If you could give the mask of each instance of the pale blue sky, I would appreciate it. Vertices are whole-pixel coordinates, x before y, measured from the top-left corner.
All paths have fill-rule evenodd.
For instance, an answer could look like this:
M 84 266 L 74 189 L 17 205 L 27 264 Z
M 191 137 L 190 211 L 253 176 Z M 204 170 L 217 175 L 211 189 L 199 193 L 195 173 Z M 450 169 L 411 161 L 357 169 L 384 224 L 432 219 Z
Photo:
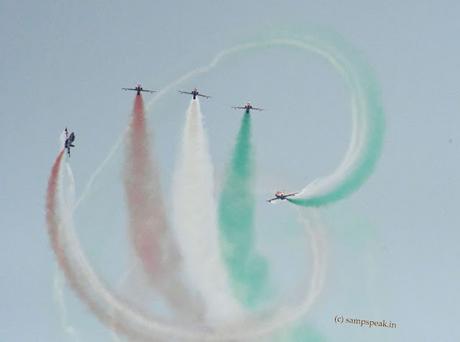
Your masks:
M 454 328 L 460 319 L 458 261 L 460 182 L 459 88 L 460 52 L 458 44 L 460 5 L 457 1 L 384 1 L 324 1 L 315 3 L 304 1 L 134 1 L 53 1 L 27 2 L 0 0 L 0 129 L 0 171 L 0 227 L 5 235 L 0 243 L 0 341 L 66 341 L 53 298 L 52 282 L 56 265 L 45 230 L 44 203 L 48 173 L 57 148 L 58 136 L 65 125 L 76 131 L 77 139 L 71 160 L 79 192 L 128 122 L 133 97 L 119 89 L 140 81 L 148 88 L 159 89 L 189 70 L 207 63 L 219 51 L 250 38 L 262 31 L 286 27 L 315 27 L 336 32 L 363 54 L 373 68 L 380 82 L 387 123 L 384 151 L 375 173 L 356 194 L 323 212 L 331 222 L 328 234 L 331 242 L 330 271 L 324 298 L 311 319 L 319 331 L 331 341 L 372 341 L 386 338 L 390 341 L 457 341 L 460 335 Z M 294 210 L 287 205 L 267 208 L 263 200 L 279 187 L 292 191 L 333 170 L 343 154 L 350 133 L 348 98 L 342 79 L 318 56 L 277 48 L 227 60 L 218 69 L 183 86 L 190 88 L 196 86 L 214 97 L 202 104 L 218 180 L 222 177 L 241 116 L 227 107 L 250 100 L 268 110 L 254 115 L 254 141 L 257 151 L 260 246 L 274 261 L 274 277 L 294 277 L 295 269 L 283 270 L 283 265 L 301 253 L 282 245 L 298 247 Z M 123 232 L 109 239 L 102 215 L 92 216 L 96 204 L 109 212 L 123 205 L 122 198 L 106 201 L 121 191 L 118 155 L 98 186 L 98 190 L 82 208 L 79 218 L 82 240 L 91 259 L 110 277 L 113 265 L 109 265 L 111 251 L 124 245 Z M 166 191 L 170 189 L 170 180 L 188 98 L 171 93 L 163 98 L 150 117 Z M 335 327 L 332 316 L 342 312 L 366 318 L 391 319 L 401 325 L 388 336 L 377 330 L 371 332 L 353 327 Z M 73 317 L 85 341 L 108 341 L 108 333 L 72 295 L 68 295 Z M 372 237 L 353 244 L 347 229 L 368 229 L 372 229 Z M 372 273 L 371 291 L 361 299 L 352 289 L 361 289 Z M 293 228 L 264 229 L 268 222 L 293 224 Z M 113 229 L 124 228 L 124 215 L 113 217 Z M 373 264 L 364 262 L 370 254 Z M 290 286 L 280 281 L 280 289 Z

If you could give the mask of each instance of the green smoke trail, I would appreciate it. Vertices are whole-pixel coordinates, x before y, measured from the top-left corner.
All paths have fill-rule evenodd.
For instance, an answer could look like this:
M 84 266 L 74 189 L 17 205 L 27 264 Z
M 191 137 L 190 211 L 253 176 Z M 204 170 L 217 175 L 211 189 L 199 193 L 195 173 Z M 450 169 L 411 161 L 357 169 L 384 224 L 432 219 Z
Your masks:
M 377 86 L 373 81 L 370 74 L 362 75 L 361 79 L 367 85 L 365 89 L 365 98 L 361 100 L 367 111 L 368 117 L 368 126 L 362 129 L 367 129 L 364 145 L 359 152 L 360 157 L 353 166 L 344 179 L 330 190 L 324 193 L 305 198 L 295 198 L 289 199 L 290 202 L 305 206 L 321 206 L 343 199 L 359 188 L 373 172 L 380 156 L 383 144 L 384 128 L 384 118 L 383 111 Z
M 381 152 L 384 129 L 383 111 L 380 105 L 380 97 L 378 87 L 371 70 L 355 50 L 334 33 L 309 28 L 295 27 L 291 29 L 262 30 L 259 35 L 247 39 L 245 43 L 239 44 L 217 53 L 211 61 L 185 74 L 164 87 L 162 91 L 149 103 L 149 109 L 159 100 L 185 82 L 216 69 L 225 61 L 251 53 L 259 53 L 272 48 L 284 48 L 316 54 L 325 59 L 345 80 L 351 92 L 352 102 L 360 116 L 360 121 L 365 123 L 365 134 L 358 137 L 366 143 L 358 149 L 353 144 L 360 145 L 355 141 L 350 144 L 354 149 L 352 164 L 345 163 L 348 168 L 334 187 L 330 187 L 328 192 L 316 192 L 316 197 L 304 198 L 295 198 L 307 206 L 322 205 L 344 198 L 360 187 L 372 173 Z M 231 331 L 235 336 L 246 338 L 262 335 L 279 328 L 279 322 L 292 321 L 292 317 L 285 319 L 277 314 L 264 321 L 261 328 L 244 329 L 244 333 L 236 330 Z M 124 139 L 124 134 L 118 140 L 109 154 L 94 172 L 84 190 L 77 204 L 81 202 L 91 192 L 94 181 L 100 174 Z M 295 314 L 296 317 L 306 313 L 310 307 L 309 306 Z M 291 311 L 297 309 L 295 304 Z
M 268 269 L 266 260 L 254 252 L 254 221 L 255 207 L 253 149 L 251 143 L 251 116 L 247 111 L 243 117 L 231 161 L 220 197 L 218 210 L 220 231 L 223 255 L 230 274 L 230 281 L 235 295 L 246 307 L 256 307 L 267 295 L 267 287 Z
M 373 71 L 364 59 L 353 49 L 342 41 L 339 37 L 330 35 L 327 39 L 323 37 L 313 44 L 319 51 L 337 70 L 345 80 L 351 95 L 351 103 L 353 126 L 352 135 L 348 150 L 341 164 L 333 174 L 302 190 L 298 197 L 287 199 L 293 203 L 304 206 L 322 206 L 343 199 L 358 189 L 368 178 L 373 172 L 382 151 L 385 127 L 384 112 L 382 104 L 379 86 Z

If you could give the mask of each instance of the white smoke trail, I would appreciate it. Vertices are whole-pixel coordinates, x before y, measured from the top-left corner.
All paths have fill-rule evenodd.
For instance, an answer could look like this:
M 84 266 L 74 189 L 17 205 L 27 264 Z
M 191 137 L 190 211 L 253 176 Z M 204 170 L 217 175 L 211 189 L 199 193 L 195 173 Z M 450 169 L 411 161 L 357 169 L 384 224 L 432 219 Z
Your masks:
M 263 48 L 282 47 L 293 48 L 315 53 L 322 57 L 346 80 L 351 92 L 352 118 L 352 134 L 348 149 L 340 165 L 331 175 L 314 181 L 308 184 L 296 198 L 302 199 L 309 199 L 327 194 L 342 184 L 345 188 L 349 184 L 345 184 L 348 180 L 350 184 L 344 192 L 347 194 L 357 188 L 366 177 L 362 177 L 359 181 L 349 179 L 357 175 L 355 171 L 360 162 L 364 163 L 368 162 L 368 168 L 372 169 L 376 157 L 372 157 L 370 149 L 379 150 L 381 143 L 381 134 L 375 134 L 371 142 L 371 148 L 364 148 L 371 136 L 370 126 L 383 126 L 379 121 L 384 120 L 378 115 L 372 118 L 368 107 L 371 106 L 365 95 L 367 85 L 371 85 L 372 81 L 360 79 L 360 75 L 355 72 L 358 64 L 355 56 L 347 51 L 349 47 L 342 47 L 343 42 L 338 43 L 335 38 L 323 37 L 316 32 L 295 39 L 289 36 L 300 36 L 297 32 L 290 34 L 283 34 L 287 37 L 274 37 L 269 33 L 266 37 L 253 42 L 237 45 L 219 52 L 208 64 L 197 68 L 185 74 L 164 87 L 153 98 L 147 105 L 147 111 L 151 110 L 156 102 L 181 84 L 199 75 L 208 73 L 218 66 L 221 61 L 230 56 L 249 50 L 254 50 Z M 93 173 L 76 203 L 75 208 L 89 195 L 94 182 L 118 149 L 126 136 L 127 128 L 113 145 L 109 153 Z M 334 200 L 341 198 L 339 194 Z M 363 174 L 370 174 L 365 170 Z M 369 92 L 375 91 L 372 88 Z
M 61 203 L 59 209 L 67 223 L 71 221 L 72 213 L 75 201 L 75 183 L 73 173 L 67 159 L 65 163 L 66 173 L 60 173 L 60 180 L 61 184 L 67 184 L 67 187 L 59 187 L 59 196 Z M 68 319 L 67 308 L 64 296 L 64 284 L 62 274 L 55 272 L 55 279 L 54 288 L 56 297 L 58 298 L 61 316 L 61 320 L 66 332 L 73 337 L 74 341 L 80 341 L 76 328 L 71 325 Z
M 56 303 L 59 310 L 60 320 L 65 333 L 70 336 L 74 341 L 79 342 L 80 340 L 78 333 L 76 329 L 69 321 L 67 307 L 65 300 L 64 287 L 64 280 L 62 275 L 57 268 L 54 274 L 53 284 L 54 298 Z M 69 207 L 72 202 L 72 197 L 65 193 L 63 187 L 59 188 L 59 193 L 60 201 L 66 204 L 62 207 Z M 66 137 L 63 130 L 59 137 L 59 149 L 64 145 Z M 73 182 L 71 182 L 68 189 L 70 193 L 75 193 L 75 189 L 74 184 L 72 187 Z M 64 183 L 63 178 L 63 174 L 60 174 L 60 180 L 61 184 Z
M 64 209 L 65 204 L 60 202 L 62 210 L 58 210 L 62 214 L 57 234 L 59 246 L 56 251 L 64 271 L 71 285 L 99 318 L 115 330 L 124 334 L 135 340 L 146 341 L 157 341 L 161 338 L 183 340 L 206 341 L 246 341 L 263 337 L 303 316 L 310 310 L 322 287 L 324 276 L 325 265 L 323 241 L 317 225 L 319 221 L 315 215 L 304 216 L 305 228 L 310 237 L 313 262 L 312 276 L 309 290 L 297 308 L 281 308 L 275 312 L 256 319 L 248 319 L 245 323 L 226 326 L 214 331 L 176 326 L 148 316 L 118 297 L 104 285 L 93 270 L 82 251 L 72 225 L 71 217 L 65 213 L 71 213 L 70 209 Z M 68 174 L 69 188 L 73 183 L 71 174 Z
M 267 317 L 266 321 L 263 321 L 262 329 L 258 327 L 252 322 L 246 327 L 246 331 L 250 331 L 254 329 L 256 338 L 254 341 L 259 341 L 259 336 L 266 336 L 307 316 L 323 290 L 327 268 L 327 247 L 325 235 L 326 228 L 322 222 L 318 209 L 314 208 L 300 208 L 298 211 L 299 219 L 302 224 L 308 240 L 310 241 L 311 269 L 311 275 L 308 289 L 297 305 L 286 307 L 279 307 L 274 315 Z
M 305 310 L 305 307 L 310 307 L 315 301 L 320 294 L 323 288 L 327 266 L 327 248 L 325 234 L 326 228 L 322 222 L 318 209 L 303 208 L 299 209 L 300 219 L 311 242 L 311 249 L 313 269 L 317 271 L 312 277 L 309 292 L 309 298 L 304 301 L 304 308 L 301 310 Z
M 64 280 L 62 275 L 57 269 L 54 275 L 53 285 L 54 293 L 54 298 L 58 308 L 62 326 L 66 334 L 71 337 L 74 342 L 80 342 L 80 339 L 76 329 L 69 321 L 66 302 L 65 303 L 64 286 Z
M 64 221 L 68 225 L 70 234 L 69 236 L 77 243 L 77 239 L 75 235 L 73 224 L 73 211 L 75 200 L 75 181 L 72 170 L 69 163 L 66 161 L 66 173 L 64 177 L 64 183 L 66 186 L 61 187 L 60 192 L 65 195 L 60 197 L 63 201 L 63 205 L 61 205 L 61 211 Z M 120 337 L 116 334 L 114 330 L 110 330 L 110 337 L 120 342 Z M 138 339 L 132 335 L 130 338 L 130 342 L 143 341 L 143 339 Z M 162 339 L 158 336 L 155 336 L 155 342 L 159 342 L 168 341 Z M 117 315 L 117 312 L 113 312 L 110 314 L 106 313 L 107 316 Z M 112 324 L 117 325 L 114 318 L 112 319 Z M 82 254 L 79 259 L 84 260 L 85 258 Z M 78 244 L 74 245 L 79 248 Z
M 241 308 L 231 294 L 228 282 L 228 275 L 221 256 L 217 227 L 216 206 L 214 195 L 214 181 L 213 168 L 209 154 L 208 142 L 204 132 L 199 100 L 192 100 L 186 114 L 186 121 L 183 136 L 182 147 L 173 186 L 173 220 L 178 242 L 183 253 L 185 272 L 207 305 L 207 322 L 213 325 L 233 319 L 241 315 Z
M 73 210 L 76 210 L 79 206 L 86 198 L 91 192 L 94 183 L 99 175 L 114 156 L 123 142 L 126 138 L 129 130 L 129 126 L 126 126 L 123 132 L 118 138 L 103 161 L 99 164 L 95 171 L 91 175 L 89 180 L 86 184 L 81 194 L 75 203 Z
M 57 237 L 58 245 L 55 250 L 60 261 L 61 266 L 70 284 L 83 300 L 99 318 L 114 330 L 128 336 L 131 340 L 148 341 L 157 341 L 163 338 L 167 340 L 220 341 L 247 341 L 264 337 L 305 315 L 310 310 L 321 290 L 324 279 L 325 264 L 323 240 L 321 233 L 321 227 L 315 211 L 311 210 L 303 212 L 302 220 L 310 240 L 313 264 L 310 286 L 303 299 L 298 306 L 281 308 L 265 315 L 251 318 L 242 323 L 227 324 L 216 330 L 196 326 L 192 328 L 179 325 L 174 325 L 148 316 L 114 294 L 99 278 L 93 270 L 82 251 L 74 231 L 72 220 L 73 197 L 75 187 L 70 165 L 67 164 L 65 181 L 67 185 L 62 187 L 64 179 L 60 177 L 58 188 L 63 190 L 58 198 L 57 208 L 61 217 L 55 218 L 59 223 L 58 228 L 54 230 L 54 241 Z
M 70 241 L 69 246 L 76 242 L 69 254 L 74 253 L 86 262 L 71 265 L 77 268 L 78 273 L 90 277 L 87 281 L 83 275 L 81 281 L 91 285 L 99 282 L 100 287 L 93 291 L 90 285 L 88 290 L 92 297 L 96 298 L 100 295 L 101 301 L 119 313 L 113 315 L 119 321 L 121 317 L 125 319 L 125 324 L 119 323 L 131 331 L 131 326 L 141 326 L 142 336 L 156 336 L 153 334 L 162 333 L 164 337 L 171 333 L 177 337 L 194 339 L 202 341 L 209 340 L 235 339 L 242 340 L 263 336 L 308 312 L 319 291 L 321 281 L 312 279 L 320 279 L 321 273 L 317 268 L 321 268 L 321 263 L 315 262 L 310 290 L 306 292 L 304 300 L 296 307 L 288 311 L 278 312 L 273 315 L 267 315 L 267 319 L 263 322 L 250 320 L 243 328 L 212 333 L 196 332 L 178 329 L 169 326 L 156 321 L 152 321 L 135 312 L 129 306 L 125 308 L 123 303 L 111 294 L 107 295 L 107 290 L 94 273 L 81 252 L 77 240 L 72 241 L 72 235 L 67 234 L 66 241 Z M 245 50 L 276 46 L 290 46 L 316 52 L 324 56 L 334 65 L 334 51 L 327 51 L 323 46 L 323 42 L 306 42 L 301 40 L 277 38 L 254 43 L 240 45 L 219 53 L 207 66 L 197 69 L 185 75 L 169 85 L 155 97 L 148 107 L 149 108 L 164 95 L 179 84 L 199 74 L 209 72 L 225 57 Z M 90 192 L 92 184 L 118 149 L 125 137 L 126 130 L 115 144 L 110 153 L 92 175 L 75 206 L 75 209 L 81 203 Z M 352 135 L 352 142 L 342 165 L 353 165 L 356 148 L 352 144 L 358 144 L 361 139 L 359 135 Z M 313 248 L 320 243 L 320 238 L 314 234 L 311 234 L 312 250 L 318 250 L 319 247 Z M 110 302 L 110 298 L 116 302 Z M 354 122 L 354 129 L 357 129 Z
M 359 161 L 361 157 L 362 151 L 366 143 L 366 137 L 368 133 L 366 115 L 362 108 L 362 102 L 357 94 L 353 94 L 351 99 L 352 125 L 350 142 L 342 161 L 332 174 L 322 178 L 319 178 L 311 182 L 300 191 L 294 198 L 307 199 L 314 197 L 319 197 L 330 192 L 345 180 L 354 170 L 355 166 Z

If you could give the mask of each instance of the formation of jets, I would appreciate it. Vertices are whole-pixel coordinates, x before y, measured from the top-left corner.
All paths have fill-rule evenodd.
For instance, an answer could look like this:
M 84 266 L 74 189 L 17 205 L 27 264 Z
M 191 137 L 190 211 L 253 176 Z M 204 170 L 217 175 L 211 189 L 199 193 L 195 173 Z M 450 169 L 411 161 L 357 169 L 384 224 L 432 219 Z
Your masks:
M 72 143 L 75 141 L 75 133 L 73 132 L 69 133 L 68 129 L 65 127 L 65 136 L 64 149 L 66 149 L 69 157 L 70 157 L 70 148 L 76 146 Z M 286 193 L 279 191 L 274 194 L 275 197 L 268 200 L 267 202 L 271 203 L 277 200 L 285 200 L 289 197 L 295 196 L 298 193 Z M 142 91 L 143 92 L 151 93 L 158 92 L 154 90 L 144 89 L 141 84 L 137 83 L 135 87 L 131 88 L 122 88 L 122 90 L 129 91 L 136 91 L 136 96 L 140 96 Z M 262 111 L 263 108 L 254 107 L 249 101 L 243 106 L 234 106 L 231 108 L 238 110 L 243 110 L 247 113 L 250 113 L 251 110 Z M 184 94 L 192 95 L 194 100 L 198 96 L 208 99 L 210 96 L 200 93 L 196 87 L 189 92 L 185 91 L 179 91 L 179 93 Z

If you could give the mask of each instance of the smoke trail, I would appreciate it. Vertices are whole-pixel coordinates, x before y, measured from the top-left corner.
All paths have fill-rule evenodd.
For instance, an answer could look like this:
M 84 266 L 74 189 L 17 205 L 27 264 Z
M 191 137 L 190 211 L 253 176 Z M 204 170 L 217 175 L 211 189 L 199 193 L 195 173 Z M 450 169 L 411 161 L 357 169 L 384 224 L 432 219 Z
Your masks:
M 214 323 L 222 322 L 239 314 L 240 310 L 238 303 L 232 298 L 228 284 L 228 279 L 219 250 L 215 200 L 214 202 L 213 168 L 210 159 L 207 140 L 203 130 L 202 115 L 198 100 L 192 100 L 186 114 L 186 121 L 183 136 L 182 148 L 174 180 L 174 200 L 173 213 L 175 226 L 179 243 L 184 254 L 184 262 L 187 275 L 207 303 L 207 320 Z
M 53 284 L 54 296 L 55 301 L 58 307 L 62 326 L 66 334 L 71 337 L 73 341 L 80 341 L 79 335 L 75 327 L 71 325 L 69 321 L 63 286 L 64 284 L 64 278 L 57 267 L 54 274 Z M 67 194 L 60 190 L 60 202 L 65 203 L 65 207 L 69 206 L 70 207 L 74 204 L 72 203 L 73 197 L 71 196 L 75 194 L 74 186 L 70 186 Z M 65 130 L 63 130 L 59 137 L 59 147 L 65 146 L 64 145 L 66 137 Z M 64 180 L 60 179 L 61 183 Z M 69 166 L 66 167 L 70 170 Z
M 83 254 L 70 226 L 69 215 L 73 210 L 62 201 L 64 196 L 57 197 L 59 188 L 63 194 L 62 188 L 58 187 L 62 176 L 60 172 L 64 151 L 61 150 L 53 165 L 48 183 L 46 205 L 46 218 L 51 245 L 56 255 L 58 262 L 70 285 L 98 318 L 114 330 L 133 338 L 148 341 L 155 341 L 157 336 L 155 329 L 155 325 L 161 326 L 156 330 L 166 335 L 170 335 L 170 329 L 166 328 L 159 322 L 151 324 L 154 331 L 146 335 L 137 329 L 136 322 L 147 320 L 140 312 L 136 314 L 128 304 L 117 298 L 110 292 L 94 273 Z M 69 188 L 72 188 L 73 178 L 69 166 L 67 179 L 70 184 Z M 132 320 L 124 319 L 123 314 L 127 315 Z
M 76 342 L 80 342 L 79 336 L 76 330 L 69 322 L 67 308 L 65 303 L 63 286 L 64 280 L 61 273 L 58 273 L 58 270 L 56 270 L 54 277 L 53 285 L 55 297 L 55 301 L 59 309 L 60 316 L 61 320 L 61 324 L 65 332 L 69 336 L 71 336 L 72 340 Z
M 207 65 L 192 71 L 167 86 L 151 103 L 157 101 L 169 91 L 181 83 L 197 75 L 209 72 L 227 57 L 249 50 L 258 50 L 280 46 L 314 52 L 323 57 L 333 65 L 345 79 L 351 79 L 359 77 L 351 82 L 363 85 L 360 89 L 364 88 L 367 80 L 360 78 L 367 72 L 372 75 L 365 62 L 361 61 L 354 52 L 346 44 L 335 38 L 326 37 L 316 32 L 301 35 L 288 32 L 269 34 L 264 33 L 264 37 L 253 42 L 236 46 L 221 52 Z M 349 149 L 342 164 L 341 173 L 342 177 L 335 178 L 336 185 L 347 182 L 347 177 L 351 177 L 354 173 L 358 175 L 342 195 L 346 196 L 359 187 L 371 173 L 374 165 L 378 158 L 382 143 L 383 135 L 383 113 L 381 109 L 372 116 L 368 116 L 354 122 L 352 138 Z M 307 312 L 310 306 L 306 305 L 314 299 L 309 290 L 297 308 L 293 308 L 290 315 L 276 315 L 271 319 L 267 319 L 266 324 L 255 327 L 247 327 L 247 334 L 237 330 L 227 334 L 221 334 L 219 338 L 225 335 L 228 338 L 245 338 L 262 335 L 280 326 L 281 322 L 291 321 L 298 314 Z M 89 194 L 93 183 L 120 145 L 124 137 L 124 133 L 114 145 L 111 151 L 91 177 L 80 197 L 77 205 Z M 374 153 L 368 154 L 368 168 L 354 168 L 366 156 L 365 149 L 357 148 L 363 140 L 369 138 L 374 139 Z M 358 93 L 355 88 L 349 87 L 354 92 L 352 104 L 358 108 L 363 108 L 362 103 L 369 100 L 361 96 L 369 96 L 370 92 Z M 209 340 L 213 339 L 212 334 L 187 333 L 178 336 Z M 368 124 L 366 134 L 356 134 L 357 127 L 363 127 L 363 122 Z M 364 72 L 354 73 L 349 70 L 349 64 L 357 69 L 361 67 L 368 71 Z M 318 245 L 317 237 L 312 235 L 311 246 Z M 371 88 L 376 92 L 375 98 L 379 99 L 377 87 L 375 83 Z M 322 189 L 331 189 L 331 187 L 325 186 L 332 182 L 322 182 Z M 153 323 L 145 330 L 151 332 L 155 324 Z M 326 199 L 332 201 L 342 198 L 338 196 Z M 315 188 L 316 194 L 321 194 L 321 189 Z M 94 296 L 98 296 L 100 291 L 94 291 Z M 78 268 L 83 266 L 78 264 L 72 266 Z M 312 279 L 318 278 L 317 272 L 313 271 L 316 275 Z M 78 253 L 78 245 L 73 247 Z M 165 332 L 160 325 L 159 330 Z M 372 76 L 370 81 L 375 82 Z M 374 133 L 370 134 L 374 129 Z
M 258 50 L 280 46 L 302 50 L 315 53 L 324 58 L 345 80 L 351 93 L 352 133 L 348 149 L 339 167 L 329 176 L 314 181 L 309 184 L 295 197 L 288 199 L 293 203 L 305 206 L 320 206 L 335 202 L 349 195 L 358 189 L 372 173 L 379 158 L 382 150 L 384 131 L 384 114 L 380 98 L 380 92 L 377 81 L 371 68 L 359 55 L 356 51 L 337 36 L 327 35 L 321 32 L 301 33 L 287 32 L 279 33 L 264 33 L 264 37 L 254 42 L 238 45 L 218 53 L 208 65 L 196 69 L 176 80 L 173 84 L 181 83 L 200 74 L 207 73 L 214 69 L 221 61 L 229 56 L 249 50 Z
M 254 251 L 254 217 L 255 211 L 253 149 L 251 142 L 251 115 L 247 111 L 242 119 L 230 166 L 227 172 L 222 192 L 220 196 L 218 211 L 222 250 L 226 264 L 230 274 L 230 281 L 234 292 L 238 299 L 247 307 L 254 307 L 267 297 L 267 289 L 268 267 L 266 260 Z
M 276 47 L 283 47 L 297 49 L 316 54 L 324 58 L 347 81 L 351 94 L 353 129 L 348 151 L 339 167 L 328 177 L 312 182 L 306 186 L 296 198 L 292 198 L 291 202 L 307 206 L 321 206 L 342 199 L 358 189 L 372 173 L 379 158 L 383 143 L 384 129 L 384 113 L 381 105 L 378 85 L 371 69 L 353 48 L 336 35 L 317 31 L 305 32 L 297 28 L 292 31 L 272 32 L 264 31 L 261 37 L 251 42 L 237 45 L 219 52 L 208 64 L 197 68 L 180 77 L 164 87 L 147 105 L 148 110 L 165 95 L 179 85 L 199 75 L 208 73 L 218 66 L 222 61 L 230 56 L 236 55 L 249 50 L 259 50 Z M 106 157 L 91 176 L 76 204 L 76 208 L 91 191 L 92 185 L 119 147 L 124 139 L 126 132 L 125 130 Z
M 352 117 L 352 135 L 347 152 L 338 168 L 329 176 L 315 180 L 309 184 L 296 196 L 287 200 L 293 203 L 305 206 L 322 206 L 342 199 L 358 189 L 372 173 L 380 156 L 383 144 L 384 128 L 384 115 L 378 86 L 373 74 L 369 67 L 362 63 L 357 63 L 354 59 L 346 60 L 343 56 L 339 56 L 343 59 L 336 59 L 343 70 L 352 95 L 351 101 Z
M 182 261 L 175 243 L 172 238 L 165 214 L 158 171 L 150 158 L 150 140 L 147 131 L 142 95 L 136 95 L 134 102 L 132 117 L 128 137 L 124 167 L 124 185 L 128 204 L 130 236 L 137 254 L 145 271 L 154 287 L 158 289 L 166 298 L 175 312 L 183 318 L 195 320 L 203 316 L 202 304 L 192 301 L 180 278 L 179 272 Z
M 193 340 L 198 341 L 221 341 L 236 340 L 240 341 L 263 337 L 307 313 L 320 291 L 324 267 L 323 248 L 321 242 L 321 238 L 317 233 L 315 220 L 306 221 L 305 228 L 310 237 L 313 256 L 313 267 L 310 288 L 298 307 L 281 309 L 268 317 L 248 320 L 244 323 L 231 326 L 214 331 L 197 327 L 193 330 L 183 327 L 175 326 L 157 319 L 152 318 L 125 301 L 113 294 L 94 272 L 82 251 L 72 227 L 71 214 L 71 208 L 63 208 L 65 204 L 58 201 L 57 193 L 61 162 L 64 151 L 62 150 L 54 162 L 48 184 L 46 206 L 46 215 L 49 237 L 60 267 L 70 285 L 82 300 L 100 320 L 115 331 L 123 334 L 131 339 L 143 341 L 157 341 L 161 338 Z M 70 173 L 68 177 L 69 184 L 74 182 Z
M 110 150 L 106 156 L 91 175 L 88 181 L 84 187 L 82 191 L 75 204 L 73 209 L 76 210 L 91 192 L 94 183 L 109 162 L 115 155 L 121 145 L 125 140 L 129 127 L 126 127 L 122 133 L 117 139 Z

